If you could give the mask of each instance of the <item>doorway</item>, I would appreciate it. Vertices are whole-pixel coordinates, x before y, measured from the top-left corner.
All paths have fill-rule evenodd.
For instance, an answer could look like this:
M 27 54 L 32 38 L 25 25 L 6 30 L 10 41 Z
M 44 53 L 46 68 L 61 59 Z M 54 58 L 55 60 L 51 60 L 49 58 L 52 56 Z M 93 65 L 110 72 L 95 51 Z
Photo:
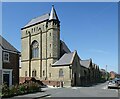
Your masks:
M 9 74 L 3 74 L 3 83 L 4 83 L 8 84 L 6 85 L 9 86 L 9 77 L 10 79 Z

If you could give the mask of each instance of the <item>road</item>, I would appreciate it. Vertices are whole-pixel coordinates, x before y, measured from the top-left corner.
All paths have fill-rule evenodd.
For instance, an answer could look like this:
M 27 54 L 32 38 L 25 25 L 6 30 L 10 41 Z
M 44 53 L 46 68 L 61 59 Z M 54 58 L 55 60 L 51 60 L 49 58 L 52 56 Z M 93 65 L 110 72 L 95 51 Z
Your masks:
M 107 82 L 105 83 L 99 84 L 94 86 L 88 87 L 72 87 L 58 88 L 47 88 L 42 90 L 45 90 L 45 94 L 46 93 L 51 95 L 47 97 L 118 97 L 118 90 L 116 89 L 107 89 Z

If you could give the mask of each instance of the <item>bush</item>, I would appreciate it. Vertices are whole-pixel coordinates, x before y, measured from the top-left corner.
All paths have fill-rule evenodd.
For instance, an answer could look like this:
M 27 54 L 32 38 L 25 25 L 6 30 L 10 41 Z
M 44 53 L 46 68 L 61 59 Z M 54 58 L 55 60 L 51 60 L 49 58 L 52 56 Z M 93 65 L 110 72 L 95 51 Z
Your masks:
M 18 85 L 9 87 L 9 94 L 12 95 L 16 95 L 17 93 L 18 87 L 16 86 Z
M 31 82 L 28 83 L 28 90 L 29 90 L 33 92 L 37 91 L 41 91 L 40 88 L 39 84 L 31 81 Z
M 24 94 L 25 92 L 25 88 L 24 84 L 20 84 L 19 86 L 18 84 L 18 92 L 16 93 L 20 94 Z
M 4 83 L 2 86 L 2 96 L 9 96 L 9 86 L 8 88 L 7 84 Z
M 3 84 L 2 89 L 2 96 L 5 97 L 10 97 L 11 96 L 24 94 L 29 93 L 40 91 L 41 91 L 41 88 L 38 83 L 36 83 L 31 81 L 23 84 L 22 84 L 8 87 L 6 84 Z

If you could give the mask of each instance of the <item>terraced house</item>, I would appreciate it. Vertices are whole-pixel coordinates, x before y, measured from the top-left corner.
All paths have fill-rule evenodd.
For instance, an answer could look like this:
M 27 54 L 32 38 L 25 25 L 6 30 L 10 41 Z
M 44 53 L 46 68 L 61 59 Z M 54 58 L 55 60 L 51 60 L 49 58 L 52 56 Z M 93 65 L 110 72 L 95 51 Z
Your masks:
M 0 58 L 0 71 L 1 83 L 6 83 L 8 86 L 18 84 L 19 82 L 19 60 L 20 52 L 15 48 L 6 40 L 1 36 L 0 37 L 0 56 L 3 56 L 1 57 Z
M 0 43 L 0 78 L 2 78 L 2 47 Z M 0 80 L 0 85 L 2 85 L 2 80 Z M 0 42 L 2 42 L 2 39 L 0 39 Z
M 65 86 L 80 86 L 86 84 L 97 81 L 94 79 L 99 79 L 96 77 L 99 77 L 99 68 L 97 65 L 93 64 L 91 59 L 89 60 L 81 60 L 76 51 L 71 52 L 70 50 L 65 43 L 61 40 L 60 39 L 60 21 L 54 8 L 54 6 L 52 6 L 51 12 L 38 17 L 33 19 L 23 27 L 21 29 L 22 34 L 21 37 L 22 46 L 21 55 L 21 70 L 20 77 L 35 77 L 35 78 L 47 83 L 48 84 L 54 85 L 55 83 L 52 82 L 58 82 L 63 81 Z

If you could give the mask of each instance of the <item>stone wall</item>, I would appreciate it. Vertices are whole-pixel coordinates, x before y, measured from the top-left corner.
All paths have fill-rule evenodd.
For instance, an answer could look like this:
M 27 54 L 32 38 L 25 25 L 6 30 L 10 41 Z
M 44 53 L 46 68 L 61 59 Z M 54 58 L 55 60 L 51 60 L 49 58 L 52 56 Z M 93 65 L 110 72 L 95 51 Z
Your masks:
M 49 68 L 51 64 L 52 64 L 56 61 L 57 61 L 60 55 L 60 38 L 59 27 L 57 27 L 57 25 L 53 23 L 53 21 L 47 23 L 47 21 L 45 21 L 43 22 L 33 26 L 27 27 L 29 28 L 22 29 L 22 35 L 21 40 L 22 44 L 21 61 L 21 71 L 20 76 L 23 77 L 25 76 L 25 72 L 26 70 L 29 78 L 29 66 L 31 71 L 31 77 L 32 75 L 32 70 L 35 69 L 37 70 L 37 76 L 38 78 L 43 80 L 47 78 L 48 80 L 49 78 L 49 74 L 51 73 L 50 68 Z M 39 57 L 36 59 L 31 59 L 30 54 L 31 54 L 30 51 L 30 46 L 35 39 L 39 44 Z M 45 26 L 48 24 L 48 27 Z M 44 71 L 44 75 L 43 73 Z

